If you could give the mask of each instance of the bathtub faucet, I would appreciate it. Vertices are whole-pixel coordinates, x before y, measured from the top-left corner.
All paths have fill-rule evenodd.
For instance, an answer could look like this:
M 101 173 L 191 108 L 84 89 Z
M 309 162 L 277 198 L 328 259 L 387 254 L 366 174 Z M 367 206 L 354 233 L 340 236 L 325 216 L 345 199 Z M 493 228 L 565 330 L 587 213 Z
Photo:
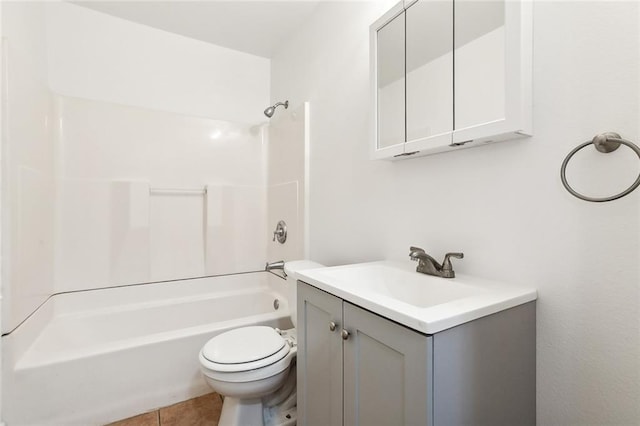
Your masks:
M 284 270 L 285 261 L 281 260 L 279 261 L 273 262 L 267 262 L 265 266 L 265 270 L 268 271 L 278 270 L 282 270 L 285 279 L 287 276 Z

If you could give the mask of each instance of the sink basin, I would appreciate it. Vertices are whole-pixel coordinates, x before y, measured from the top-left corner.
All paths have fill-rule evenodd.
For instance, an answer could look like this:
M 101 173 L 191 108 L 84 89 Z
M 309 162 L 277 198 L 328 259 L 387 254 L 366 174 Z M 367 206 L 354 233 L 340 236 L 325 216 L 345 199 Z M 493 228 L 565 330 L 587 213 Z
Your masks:
M 482 291 L 481 288 L 458 283 L 453 279 L 445 279 L 417 273 L 413 270 L 409 271 L 387 264 L 373 264 L 355 265 L 351 267 L 327 268 L 323 273 L 328 279 L 350 285 L 350 289 L 361 294 L 369 292 L 414 306 L 424 308 L 467 297 Z
M 525 289 L 505 284 L 468 276 L 460 275 L 452 279 L 431 276 L 415 272 L 416 263 L 409 261 L 384 261 L 314 269 L 300 272 L 300 280 L 357 305 L 423 333 L 432 334 L 490 314 L 516 306 L 536 299 L 537 293 L 532 289 Z

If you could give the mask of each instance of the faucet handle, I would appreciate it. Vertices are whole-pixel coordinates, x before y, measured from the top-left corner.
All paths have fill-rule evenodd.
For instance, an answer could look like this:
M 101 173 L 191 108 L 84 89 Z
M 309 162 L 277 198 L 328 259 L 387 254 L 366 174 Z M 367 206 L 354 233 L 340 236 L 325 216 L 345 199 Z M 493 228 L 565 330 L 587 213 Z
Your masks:
M 410 252 L 420 252 L 424 253 L 425 252 L 424 249 L 417 247 L 411 246 L 410 248 Z
M 444 258 L 442 266 L 442 270 L 447 276 L 451 278 L 455 277 L 455 273 L 453 270 L 452 265 L 450 259 L 451 257 L 461 259 L 464 257 L 464 253 L 447 253 Z

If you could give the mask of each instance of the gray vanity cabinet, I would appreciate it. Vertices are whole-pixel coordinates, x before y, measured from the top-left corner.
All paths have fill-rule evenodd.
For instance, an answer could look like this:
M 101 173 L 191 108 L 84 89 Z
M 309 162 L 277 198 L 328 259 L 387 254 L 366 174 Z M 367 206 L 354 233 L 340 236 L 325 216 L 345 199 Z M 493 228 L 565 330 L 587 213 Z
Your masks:
M 304 283 L 298 282 L 298 424 L 310 426 L 347 425 L 399 425 L 404 424 L 431 425 L 431 381 L 432 338 L 385 319 Z
M 520 426 L 535 425 L 535 364 L 535 302 L 530 302 L 430 335 L 423 334 L 373 313 L 298 280 L 298 353 L 297 358 L 298 402 L 298 424 L 302 426 L 338 426 L 413 425 L 440 426 L 463 425 Z

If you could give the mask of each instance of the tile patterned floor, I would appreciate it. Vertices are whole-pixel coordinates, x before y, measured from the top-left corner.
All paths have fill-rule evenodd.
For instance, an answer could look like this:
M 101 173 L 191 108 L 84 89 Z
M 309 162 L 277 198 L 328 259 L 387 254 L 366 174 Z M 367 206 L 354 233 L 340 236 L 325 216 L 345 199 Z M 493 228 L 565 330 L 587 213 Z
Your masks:
M 222 406 L 222 401 L 219 395 L 215 393 L 211 393 L 197 398 L 192 399 L 182 402 L 147 413 L 142 414 L 107 425 L 108 426 L 208 426 L 217 425 L 219 419 Z

